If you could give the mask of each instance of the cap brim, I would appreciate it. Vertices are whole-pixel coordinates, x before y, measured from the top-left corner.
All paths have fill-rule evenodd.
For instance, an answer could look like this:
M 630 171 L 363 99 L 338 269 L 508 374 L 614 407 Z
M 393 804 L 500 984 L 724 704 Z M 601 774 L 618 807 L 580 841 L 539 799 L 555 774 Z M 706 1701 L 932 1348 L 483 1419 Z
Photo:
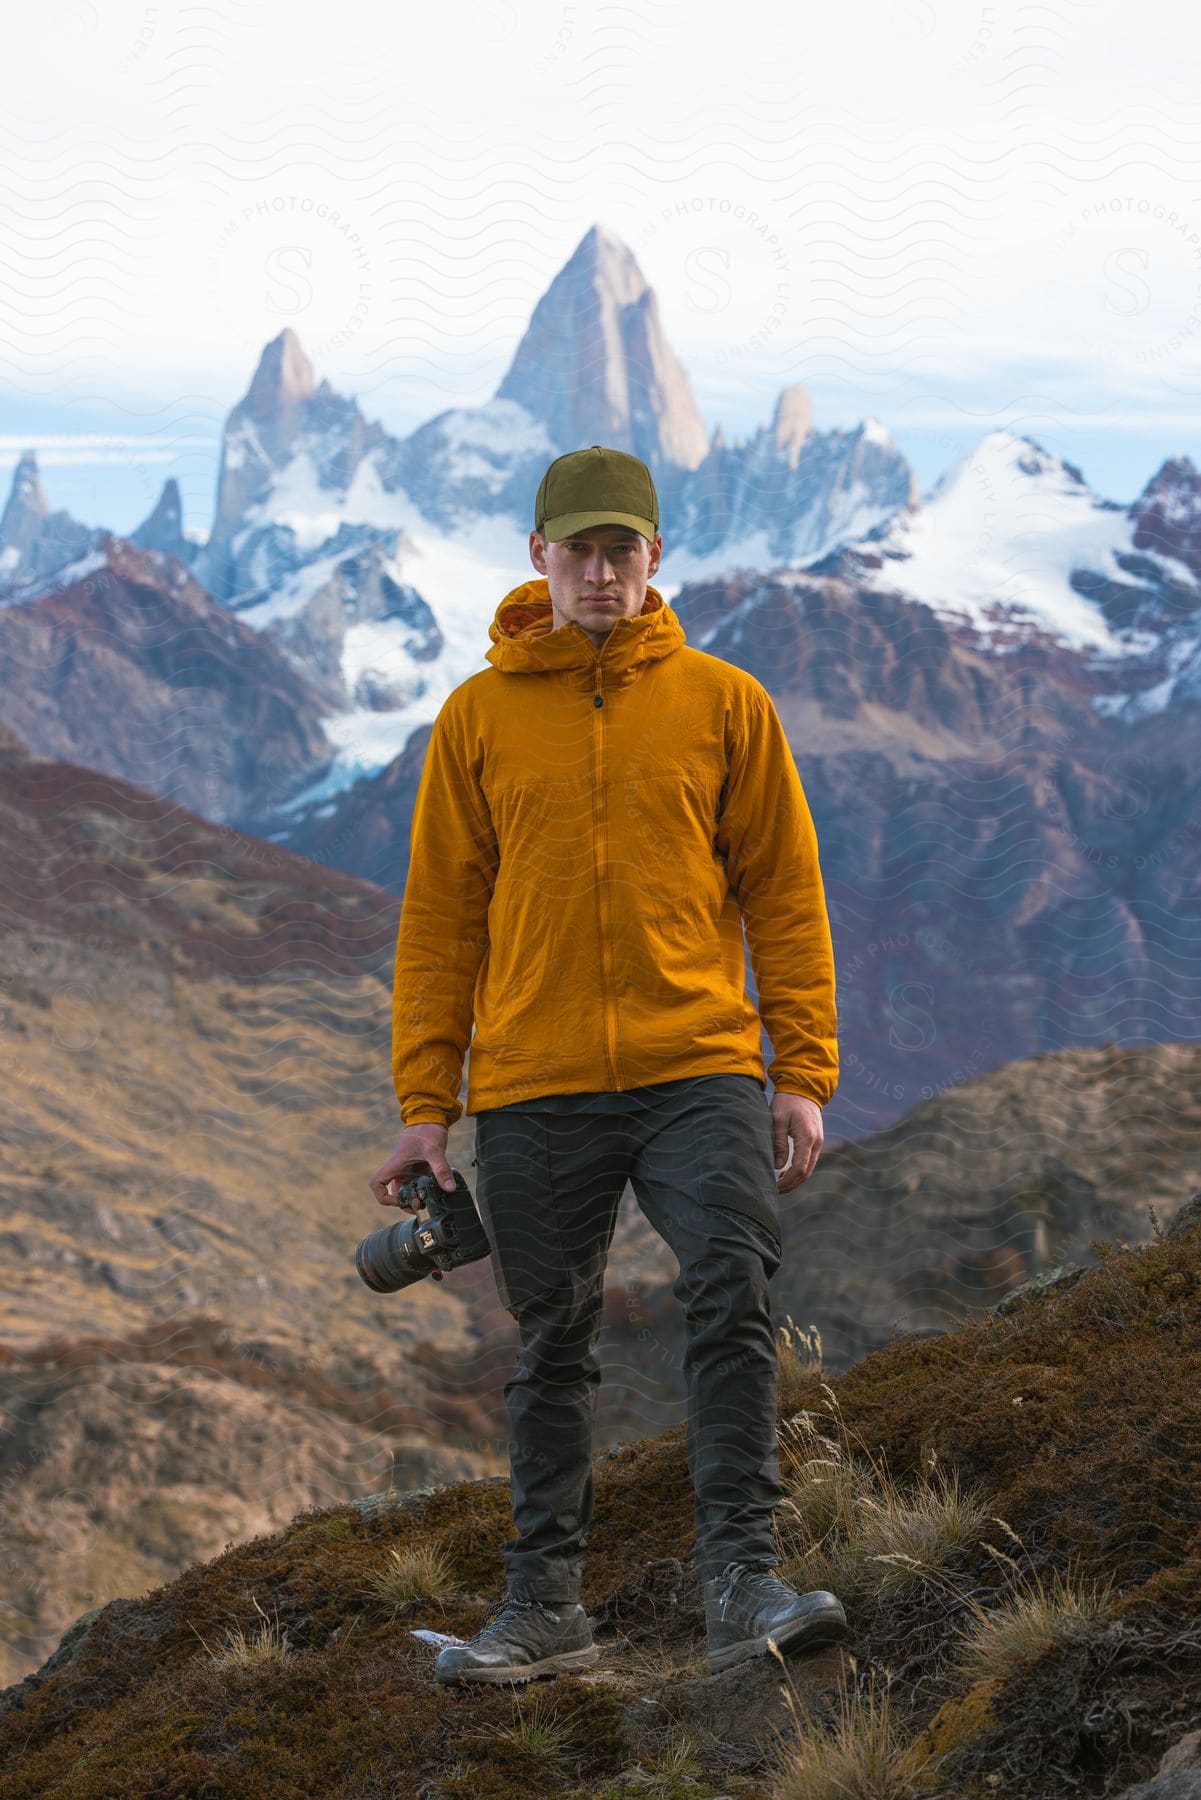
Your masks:
M 648 519 L 627 513 L 602 511 L 598 512 L 585 511 L 560 515 L 546 520 L 541 527 L 544 537 L 549 541 L 559 541 L 591 526 L 603 524 L 615 524 L 629 527 L 652 542 L 658 533 L 658 526 Z

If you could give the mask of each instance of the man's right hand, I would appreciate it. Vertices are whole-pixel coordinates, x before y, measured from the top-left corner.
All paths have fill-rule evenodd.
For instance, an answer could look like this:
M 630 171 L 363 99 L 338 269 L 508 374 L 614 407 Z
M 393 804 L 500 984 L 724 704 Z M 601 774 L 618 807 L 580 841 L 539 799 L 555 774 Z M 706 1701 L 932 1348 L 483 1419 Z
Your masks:
M 454 1190 L 456 1183 L 445 1153 L 448 1130 L 446 1126 L 430 1122 L 410 1125 L 405 1128 L 393 1151 L 368 1184 L 381 1205 L 401 1206 L 396 1190 L 399 1185 L 427 1172 L 432 1172 L 444 1189 Z M 416 1208 L 406 1204 L 402 1210 L 413 1212 Z

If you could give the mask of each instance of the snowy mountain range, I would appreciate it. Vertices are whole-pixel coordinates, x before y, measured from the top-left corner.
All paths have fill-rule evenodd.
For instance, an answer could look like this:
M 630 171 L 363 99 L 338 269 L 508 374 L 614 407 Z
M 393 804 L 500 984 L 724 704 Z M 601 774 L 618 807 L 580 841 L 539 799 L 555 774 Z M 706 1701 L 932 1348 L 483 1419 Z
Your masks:
M 1076 468 L 1008 430 L 991 431 L 922 498 L 910 467 L 875 418 L 850 431 L 818 431 L 804 389 L 784 388 L 769 425 L 734 445 L 703 427 L 686 374 L 668 345 L 654 297 L 631 251 L 609 231 L 594 225 L 549 286 L 491 402 L 445 412 L 399 439 L 317 377 L 291 327 L 266 346 L 249 386 L 225 423 L 214 520 L 202 544 L 185 535 L 176 483 L 171 480 L 132 543 L 189 565 L 193 579 L 244 624 L 272 641 L 321 699 L 329 755 L 290 802 L 301 813 L 394 759 L 455 686 L 483 665 L 488 623 L 499 597 L 527 573 L 533 491 L 549 459 L 585 441 L 605 441 L 644 457 L 660 490 L 665 556 L 657 584 L 669 601 L 686 585 L 735 571 L 837 573 L 869 591 L 897 591 L 966 629 L 998 653 L 1032 631 L 1091 653 L 1122 671 L 1097 702 L 1129 717 L 1197 692 L 1201 674 L 1201 480 L 1186 457 L 1166 462 L 1131 508 L 1094 495 Z M 26 605 L 103 565 L 106 534 L 49 509 L 31 452 L 21 458 L 0 526 L 0 597 Z
M 607 442 L 643 456 L 655 473 L 674 583 L 714 570 L 809 560 L 886 520 L 916 497 L 913 474 L 877 421 L 849 431 L 816 432 L 804 391 L 789 387 L 779 397 L 771 424 L 745 442 L 729 445 L 719 427 L 706 435 L 685 373 L 667 344 L 654 296 L 628 247 L 596 226 L 587 233 L 539 303 L 494 398 L 482 407 L 449 409 L 400 440 L 317 377 L 291 327 L 265 347 L 250 386 L 226 420 L 212 529 L 199 547 L 185 537 L 173 481 L 132 538 L 135 545 L 186 561 L 199 584 L 250 627 L 270 636 L 327 698 L 326 732 L 336 752 L 321 793 L 389 762 L 457 684 L 483 665 L 487 623 L 502 593 L 527 571 L 533 495 L 548 460 L 583 441 Z M 0 588 L 6 601 L 27 603 L 92 572 L 103 561 L 102 534 L 49 511 L 32 453 L 22 459 L 0 530 Z
M 1187 456 L 1167 458 L 1128 507 L 1094 493 L 1077 468 L 1005 428 L 989 432 L 925 494 L 879 420 L 822 432 L 801 387 L 784 388 L 768 425 L 735 444 L 705 429 L 634 256 L 611 234 L 594 226 L 550 285 L 492 401 L 447 411 L 398 439 L 317 376 L 292 329 L 271 341 L 225 427 L 214 520 L 205 535 L 186 529 L 174 481 L 128 539 L 50 509 L 32 452 L 21 458 L 0 524 L 0 719 L 34 755 L 84 763 L 398 892 L 404 882 L 410 815 L 431 723 L 447 693 L 482 666 L 496 602 L 527 575 L 533 493 L 549 459 L 584 442 L 607 442 L 645 457 L 659 487 L 665 556 L 655 583 L 679 614 L 690 644 L 744 666 L 771 690 L 796 754 L 822 842 L 840 969 L 845 1066 L 837 1122 L 854 1133 L 888 1120 L 926 1088 L 1047 1047 L 1201 1036 L 1201 842 L 1195 825 L 1201 686 L 1201 477 Z
M 1126 507 L 1093 494 L 1078 469 L 1025 438 L 997 429 L 943 475 L 925 501 L 809 566 L 811 573 L 838 573 L 868 591 L 900 592 L 968 630 L 976 642 L 1000 655 L 1033 635 L 1087 652 L 1114 677 L 1113 691 L 1097 698 L 1098 708 L 1132 719 L 1201 694 L 1201 479 L 1188 457 L 1166 461 L 1132 505 Z

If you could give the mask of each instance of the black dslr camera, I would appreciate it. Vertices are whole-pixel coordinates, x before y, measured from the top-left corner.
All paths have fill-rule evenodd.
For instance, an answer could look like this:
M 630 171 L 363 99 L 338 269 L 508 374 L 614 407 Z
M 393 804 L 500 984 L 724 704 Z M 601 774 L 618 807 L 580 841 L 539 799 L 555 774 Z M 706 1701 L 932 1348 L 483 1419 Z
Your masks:
M 359 1242 L 355 1258 L 359 1276 L 375 1292 L 394 1292 L 429 1276 L 435 1268 L 445 1273 L 490 1254 L 490 1244 L 477 1213 L 471 1192 L 462 1175 L 455 1169 L 456 1188 L 445 1191 L 431 1171 L 399 1186 L 396 1201 L 427 1209 L 428 1219 L 412 1217 L 379 1228 Z

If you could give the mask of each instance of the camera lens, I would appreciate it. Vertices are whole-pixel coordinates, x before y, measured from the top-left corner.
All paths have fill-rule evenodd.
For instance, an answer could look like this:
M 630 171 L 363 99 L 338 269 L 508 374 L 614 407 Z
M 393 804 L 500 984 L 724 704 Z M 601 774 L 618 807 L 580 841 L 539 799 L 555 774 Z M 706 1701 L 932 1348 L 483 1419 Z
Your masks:
M 359 1276 L 375 1292 L 394 1292 L 425 1278 L 435 1265 L 423 1254 L 418 1233 L 427 1228 L 415 1218 L 408 1218 L 381 1228 L 365 1237 L 358 1245 L 355 1259 Z

